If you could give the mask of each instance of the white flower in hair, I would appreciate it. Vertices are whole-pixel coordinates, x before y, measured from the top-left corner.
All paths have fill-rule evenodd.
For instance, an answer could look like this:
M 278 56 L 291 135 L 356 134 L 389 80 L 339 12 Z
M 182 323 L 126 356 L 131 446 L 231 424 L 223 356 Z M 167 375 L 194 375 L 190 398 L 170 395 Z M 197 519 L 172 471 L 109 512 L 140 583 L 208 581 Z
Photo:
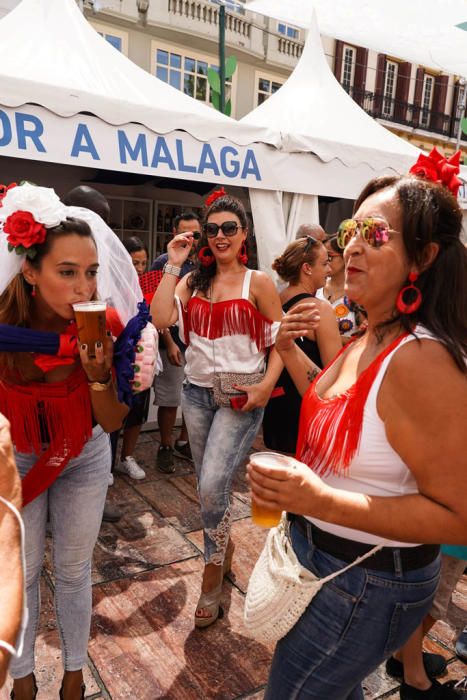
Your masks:
M 66 218 L 66 209 L 53 189 L 44 187 L 36 186 L 27 182 L 19 186 L 14 187 L 8 190 L 1 202 L 0 215 L 0 219 L 4 221 L 12 214 L 17 211 L 23 211 L 30 212 L 36 222 L 43 224 L 47 229 L 56 226 Z

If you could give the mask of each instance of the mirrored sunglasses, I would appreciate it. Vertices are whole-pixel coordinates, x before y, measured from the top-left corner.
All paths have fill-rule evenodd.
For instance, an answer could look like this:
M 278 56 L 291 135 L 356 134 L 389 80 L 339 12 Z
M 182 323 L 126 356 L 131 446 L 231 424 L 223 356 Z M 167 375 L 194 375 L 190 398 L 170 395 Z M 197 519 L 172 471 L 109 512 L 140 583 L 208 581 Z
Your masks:
M 231 237 L 236 234 L 238 229 L 244 228 L 239 225 L 234 221 L 226 221 L 219 225 L 215 223 L 211 222 L 204 224 L 203 228 L 204 232 L 208 238 L 214 238 L 217 236 L 219 229 L 223 231 L 221 232 L 227 237 Z
M 338 229 L 337 236 L 337 244 L 343 250 L 358 233 L 361 237 L 370 247 L 379 248 L 390 240 L 389 232 L 399 233 L 389 227 L 389 225 L 385 220 L 374 217 L 369 217 L 361 220 L 349 219 L 342 221 Z

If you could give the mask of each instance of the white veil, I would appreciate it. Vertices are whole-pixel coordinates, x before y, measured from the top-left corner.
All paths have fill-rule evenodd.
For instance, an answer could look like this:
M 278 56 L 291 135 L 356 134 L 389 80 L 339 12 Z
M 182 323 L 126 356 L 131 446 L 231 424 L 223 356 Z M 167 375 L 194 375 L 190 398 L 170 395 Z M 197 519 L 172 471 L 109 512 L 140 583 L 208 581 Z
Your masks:
M 53 189 L 34 186 L 27 183 L 8 191 L 0 205 L 0 294 L 2 294 L 13 279 L 20 272 L 26 255 L 19 255 L 14 251 L 9 252 L 7 237 L 3 232 L 3 222 L 13 212 L 17 210 L 30 211 L 36 220 L 50 228 L 68 217 L 84 220 L 90 227 L 97 246 L 99 266 L 97 278 L 98 297 L 116 309 L 124 326 L 138 311 L 137 305 L 143 298 L 137 275 L 130 256 L 120 240 L 100 216 L 88 209 L 74 206 L 68 207 L 62 204 Z

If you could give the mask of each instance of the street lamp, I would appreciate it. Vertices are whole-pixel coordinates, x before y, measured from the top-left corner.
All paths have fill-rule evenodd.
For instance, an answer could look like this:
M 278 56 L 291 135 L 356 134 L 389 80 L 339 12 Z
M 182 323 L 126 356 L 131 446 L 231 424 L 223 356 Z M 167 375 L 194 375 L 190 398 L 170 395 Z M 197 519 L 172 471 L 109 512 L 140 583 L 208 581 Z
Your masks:
M 145 25 L 147 21 L 147 15 L 150 3 L 150 0 L 136 0 L 136 3 L 138 11 L 139 19 L 143 25 Z

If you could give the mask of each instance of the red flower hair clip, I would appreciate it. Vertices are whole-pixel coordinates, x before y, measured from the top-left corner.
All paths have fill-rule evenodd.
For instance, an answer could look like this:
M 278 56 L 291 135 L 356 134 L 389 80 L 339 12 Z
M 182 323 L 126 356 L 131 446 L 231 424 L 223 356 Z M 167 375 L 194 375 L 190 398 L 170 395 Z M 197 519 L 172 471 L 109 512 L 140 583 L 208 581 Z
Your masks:
M 460 163 L 461 151 L 459 150 L 448 159 L 446 158 L 434 147 L 428 156 L 420 154 L 416 163 L 410 168 L 409 173 L 445 186 L 450 190 L 453 195 L 457 197 L 459 188 L 463 183 L 457 176 L 460 171 Z
M 215 201 L 219 198 L 224 196 L 227 194 L 223 187 L 222 186 L 219 190 L 215 191 L 210 195 L 209 195 L 205 201 L 206 208 L 207 207 L 208 207 Z

